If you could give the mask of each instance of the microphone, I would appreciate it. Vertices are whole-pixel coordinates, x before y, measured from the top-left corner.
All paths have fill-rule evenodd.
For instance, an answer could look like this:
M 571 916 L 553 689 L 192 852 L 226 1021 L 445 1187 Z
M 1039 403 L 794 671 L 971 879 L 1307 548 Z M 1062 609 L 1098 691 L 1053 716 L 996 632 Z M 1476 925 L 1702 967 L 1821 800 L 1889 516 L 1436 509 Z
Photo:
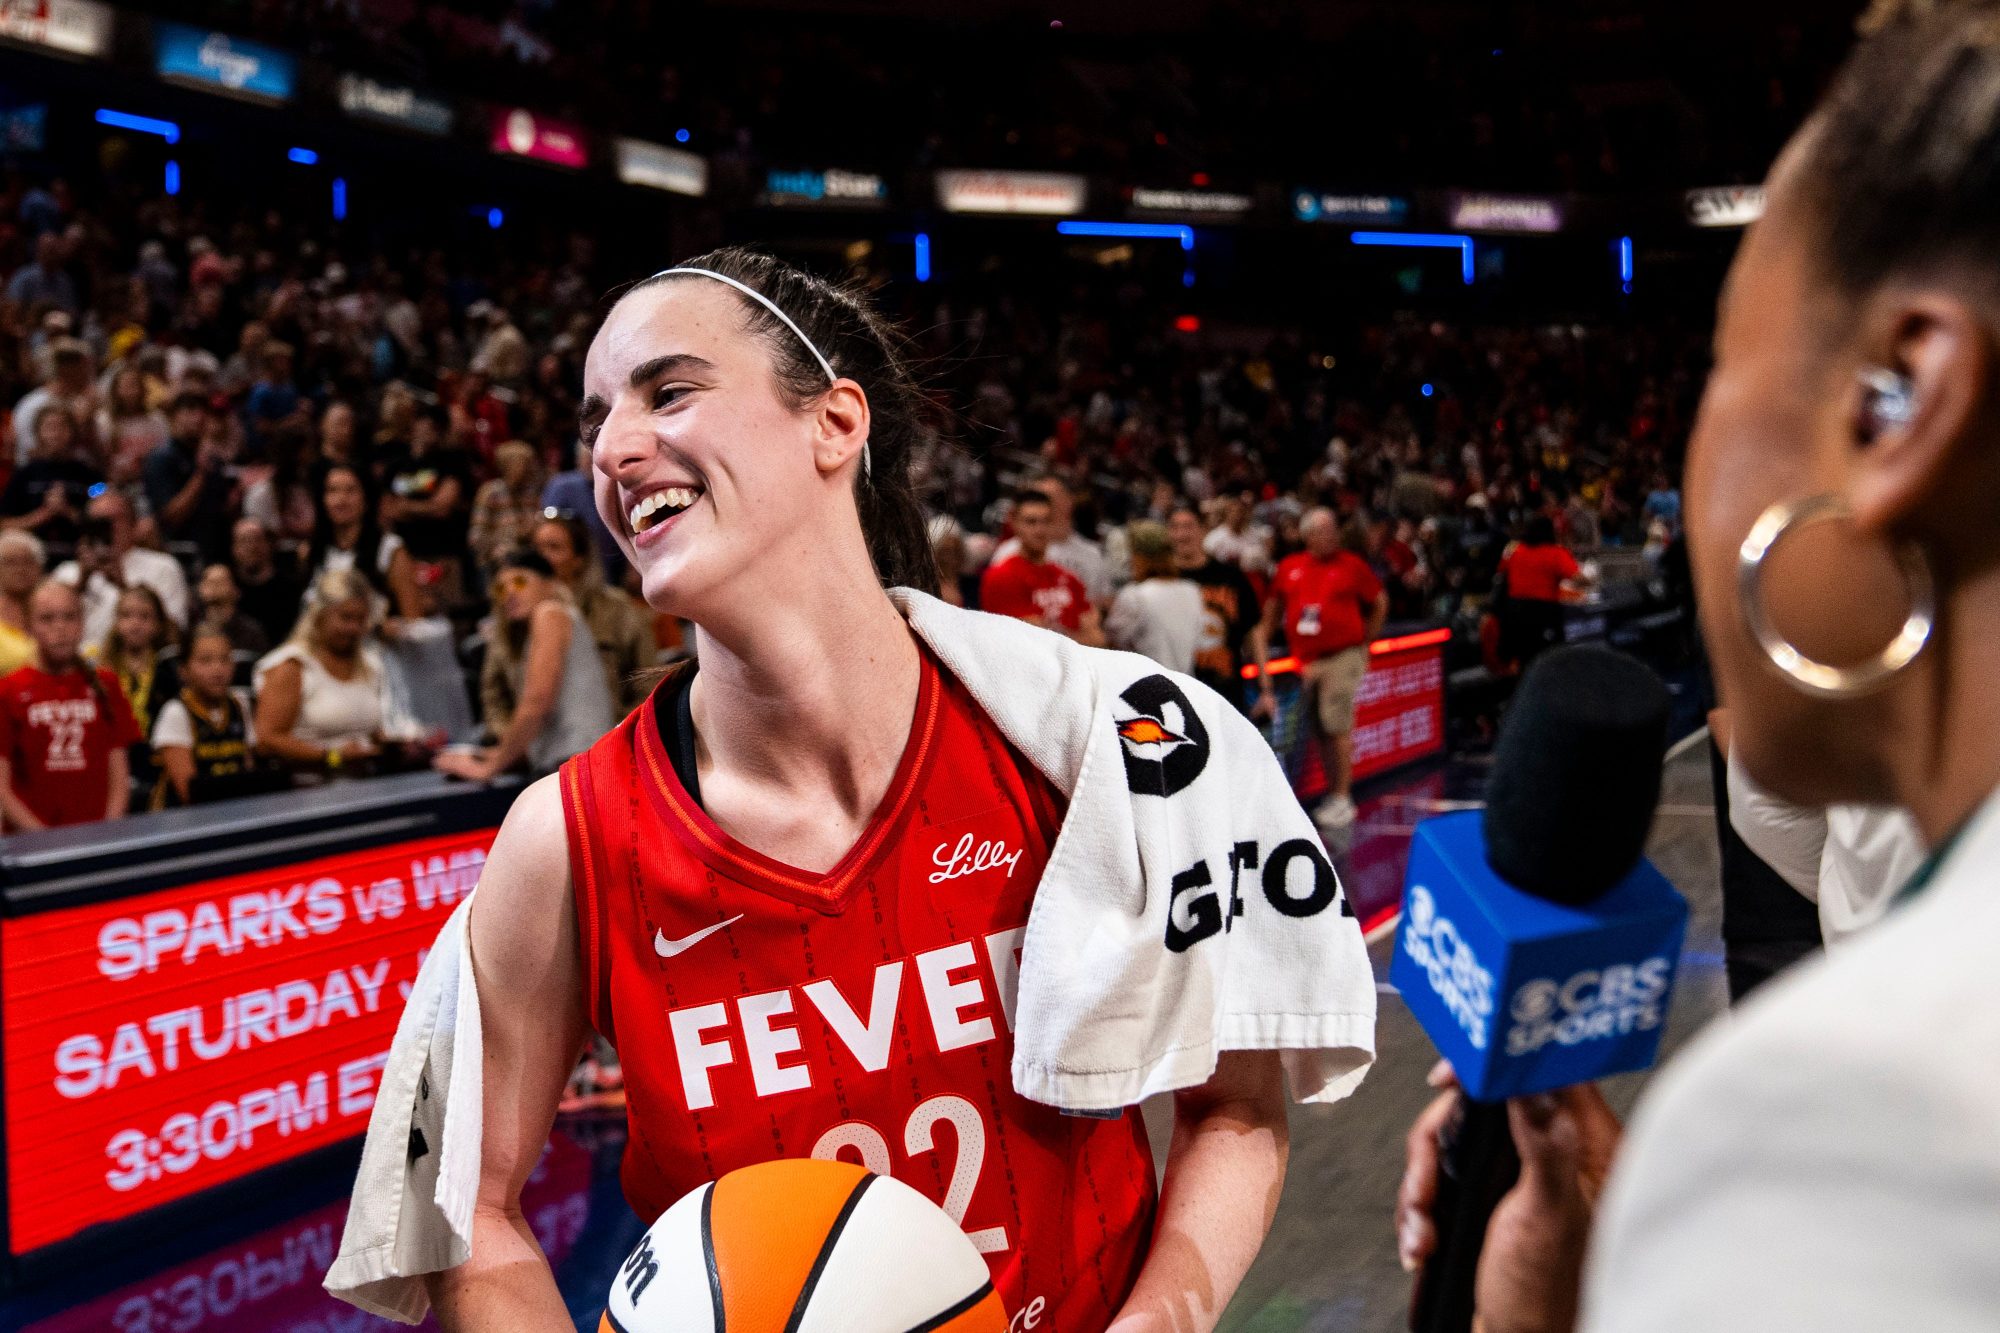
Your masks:
M 1687 920 L 1687 903 L 1642 854 L 1661 786 L 1669 694 L 1655 673 L 1637 661 L 1602 647 L 1565 647 L 1544 654 L 1524 677 L 1496 745 L 1485 811 L 1446 814 L 1419 823 L 1412 838 L 1401 924 L 1389 976 L 1454 1073 L 1462 1091 L 1454 1118 L 1442 1135 L 1434 1219 L 1438 1240 L 1413 1293 L 1412 1333 L 1467 1333 L 1472 1323 L 1475 1274 L 1490 1216 L 1520 1172 L 1504 1101 L 1650 1066 L 1657 1055 Z

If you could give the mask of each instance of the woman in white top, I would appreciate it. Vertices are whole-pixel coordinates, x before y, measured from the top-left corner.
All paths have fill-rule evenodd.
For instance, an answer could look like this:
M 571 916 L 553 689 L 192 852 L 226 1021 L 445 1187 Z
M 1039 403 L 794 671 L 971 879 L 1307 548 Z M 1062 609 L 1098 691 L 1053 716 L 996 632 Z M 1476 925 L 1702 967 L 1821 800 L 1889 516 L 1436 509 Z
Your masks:
M 1128 533 L 1133 581 L 1118 591 L 1104 624 L 1111 646 L 1141 653 L 1173 671 L 1191 673 L 1205 627 L 1206 611 L 1199 586 L 1179 574 L 1166 528 L 1155 521 L 1131 524 Z
M 339 775 L 372 765 L 388 743 L 414 740 L 413 729 L 394 706 L 380 654 L 366 640 L 373 619 L 376 593 L 357 571 L 335 569 L 321 574 L 307 594 L 304 611 L 288 641 L 258 662 L 253 678 L 257 700 L 255 723 L 258 752 L 305 774 Z
M 1685 520 L 1704 639 L 1731 722 L 1732 754 L 1755 781 L 1794 805 L 1866 804 L 1907 810 L 1931 855 L 1882 919 L 1843 947 L 1792 968 L 1676 1057 L 1649 1089 L 1624 1140 L 1600 1097 L 1578 1088 L 1510 1107 L 1523 1172 L 1487 1230 L 1478 1277 L 1479 1322 L 1488 1333 L 1588 1329 L 1595 1333 L 1953 1333 L 2000 1328 L 2000 975 L 2000 524 L 2000 59 L 1994 0 L 1877 4 L 1864 41 L 1769 175 L 1764 214 L 1741 241 L 1720 306 L 1714 363 L 1687 455 Z M 1436 1110 L 1413 1130 L 1402 1222 L 1406 1260 L 1427 1251 Z
M 378 600 L 377 620 L 386 618 L 385 632 L 393 633 L 399 621 L 421 618 L 423 609 L 414 561 L 397 535 L 383 531 L 378 522 L 376 501 L 362 472 L 352 466 L 334 465 L 326 469 L 320 488 L 318 517 L 307 561 L 307 577 L 310 582 L 324 572 L 358 570 Z

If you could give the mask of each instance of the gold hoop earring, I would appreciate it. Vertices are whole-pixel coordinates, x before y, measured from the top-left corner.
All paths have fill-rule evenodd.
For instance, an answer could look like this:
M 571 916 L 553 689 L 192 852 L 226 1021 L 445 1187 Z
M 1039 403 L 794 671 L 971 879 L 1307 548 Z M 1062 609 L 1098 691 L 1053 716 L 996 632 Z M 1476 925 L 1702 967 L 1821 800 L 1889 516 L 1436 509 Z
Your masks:
M 1930 641 L 1936 622 L 1935 580 L 1920 548 L 1911 543 L 1900 546 L 1894 553 L 1910 594 L 1910 611 L 1896 636 L 1875 657 L 1851 666 L 1836 666 L 1812 659 L 1787 641 L 1771 620 L 1761 592 L 1763 564 L 1777 544 L 1792 529 L 1812 522 L 1851 517 L 1851 511 L 1839 497 L 1826 494 L 1773 504 L 1760 515 L 1739 547 L 1738 574 L 1739 600 L 1748 629 L 1773 667 L 1803 692 L 1825 698 L 1853 698 L 1877 690 L 1912 663 Z

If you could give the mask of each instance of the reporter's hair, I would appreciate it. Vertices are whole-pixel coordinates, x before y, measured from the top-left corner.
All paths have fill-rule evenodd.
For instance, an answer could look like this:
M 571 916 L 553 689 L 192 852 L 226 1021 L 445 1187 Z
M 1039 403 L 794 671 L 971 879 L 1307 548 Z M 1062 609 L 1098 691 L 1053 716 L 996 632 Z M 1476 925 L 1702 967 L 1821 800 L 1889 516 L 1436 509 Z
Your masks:
M 854 289 L 826 281 L 764 253 L 741 247 L 725 247 L 680 262 L 682 267 L 706 269 L 746 284 L 782 309 L 842 377 L 853 379 L 865 391 L 870 409 L 869 470 L 856 469 L 854 495 L 870 556 L 882 585 L 910 586 L 935 595 L 940 584 L 922 509 L 911 481 L 911 458 L 940 439 L 939 416 L 910 367 L 903 336 Z M 746 325 L 765 341 L 781 391 L 795 411 L 816 400 L 829 388 L 825 371 L 795 334 L 760 304 L 736 294 Z M 634 285 L 634 291 L 669 281 L 703 281 L 686 275 L 660 274 Z
M 2000 276 L 2000 65 L 2000 0 L 1877 0 L 1860 22 L 1865 37 L 1842 66 L 1804 132 L 1795 179 L 1814 216 L 1817 256 L 1825 273 L 1850 298 L 1896 275 L 1936 277 L 1951 269 Z

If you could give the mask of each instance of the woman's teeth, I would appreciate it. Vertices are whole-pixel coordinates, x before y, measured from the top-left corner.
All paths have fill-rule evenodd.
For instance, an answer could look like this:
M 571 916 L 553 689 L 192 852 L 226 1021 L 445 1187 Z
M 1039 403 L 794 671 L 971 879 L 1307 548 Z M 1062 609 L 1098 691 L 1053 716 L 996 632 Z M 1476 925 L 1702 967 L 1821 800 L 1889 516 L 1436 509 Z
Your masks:
M 654 524 L 655 516 L 664 513 L 667 518 L 691 506 L 701 493 L 699 488 L 670 487 L 650 495 L 632 507 L 628 516 L 631 531 L 636 535 Z

